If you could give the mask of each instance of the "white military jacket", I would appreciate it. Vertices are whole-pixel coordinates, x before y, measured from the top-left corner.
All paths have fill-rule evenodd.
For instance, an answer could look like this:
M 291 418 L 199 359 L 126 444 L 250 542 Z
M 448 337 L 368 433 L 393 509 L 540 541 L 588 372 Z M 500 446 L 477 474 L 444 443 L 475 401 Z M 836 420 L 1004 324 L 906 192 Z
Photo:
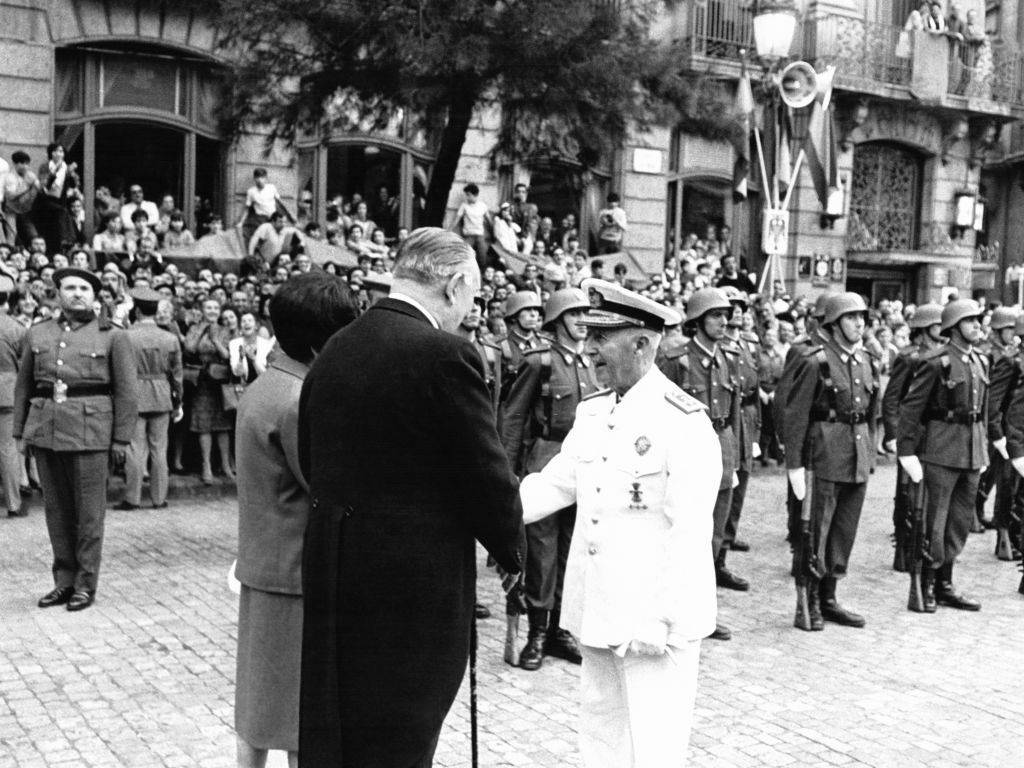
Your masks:
M 577 408 L 575 421 L 558 454 L 539 472 L 526 476 L 520 489 L 527 524 L 576 503 L 578 508 L 564 584 L 561 625 L 590 647 L 618 646 L 633 639 L 657 637 L 660 623 L 667 625 L 669 646 L 705 637 L 715 629 L 717 605 L 712 549 L 713 511 L 722 471 L 719 442 L 703 406 L 668 380 L 655 366 L 618 401 L 613 392 L 583 400 Z

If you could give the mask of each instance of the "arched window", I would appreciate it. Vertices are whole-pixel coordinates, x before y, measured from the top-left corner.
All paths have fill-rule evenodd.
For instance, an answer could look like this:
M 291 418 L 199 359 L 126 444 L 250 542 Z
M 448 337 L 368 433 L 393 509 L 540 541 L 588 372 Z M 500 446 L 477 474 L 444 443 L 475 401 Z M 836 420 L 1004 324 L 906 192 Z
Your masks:
M 851 211 L 850 234 L 853 249 L 891 251 L 918 249 L 923 157 L 908 147 L 889 143 L 864 143 L 855 147 L 851 187 Z

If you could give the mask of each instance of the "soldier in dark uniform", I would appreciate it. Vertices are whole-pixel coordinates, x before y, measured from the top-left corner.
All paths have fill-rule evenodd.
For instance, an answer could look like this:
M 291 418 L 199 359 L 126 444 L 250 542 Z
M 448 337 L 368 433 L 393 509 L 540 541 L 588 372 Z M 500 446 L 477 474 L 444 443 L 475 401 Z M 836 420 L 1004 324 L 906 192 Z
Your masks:
M 940 331 L 942 306 L 930 303 L 919 306 L 908 324 L 911 330 L 911 343 L 902 349 L 893 362 L 891 377 L 883 394 L 882 411 L 885 448 L 895 454 L 899 422 L 899 406 L 908 389 L 921 354 L 945 343 Z M 893 515 L 895 547 L 893 569 L 905 573 L 908 569 L 908 549 L 910 545 L 910 500 L 907 476 L 897 464 L 897 480 Z
M 547 343 L 537 332 L 541 317 L 542 303 L 539 295 L 531 290 L 520 290 L 509 297 L 506 303 L 504 319 L 507 327 L 507 336 L 500 344 L 504 368 L 504 385 L 507 391 L 520 367 L 524 355 L 528 351 L 547 347 Z
M 812 629 L 823 629 L 823 619 L 854 628 L 866 625 L 863 617 L 839 605 L 836 596 L 837 581 L 846 576 L 866 491 L 867 480 L 876 460 L 874 426 L 879 394 L 879 373 L 876 361 L 860 346 L 868 309 L 859 295 L 854 293 L 841 293 L 828 299 L 821 323 L 828 338 L 804 351 L 794 364 L 792 382 L 787 394 L 782 425 L 785 438 L 787 471 L 795 497 L 802 502 L 806 493 L 812 493 L 812 537 L 822 577 L 819 584 L 808 587 Z M 805 468 L 814 469 L 814 487 L 806 487 Z
M 1024 483 L 1024 436 L 1024 354 L 1017 357 L 1019 369 L 1010 397 L 1003 425 L 1009 463 L 1017 476 L 1016 481 L 1018 485 L 1017 493 L 1021 494 L 1021 488 Z M 1024 533 L 1020 528 L 1024 524 L 1018 519 L 1014 521 L 1016 538 L 1015 547 L 1019 550 L 1024 549 Z M 1024 577 L 1022 577 L 1018 592 L 1024 595 Z M 1011 556 L 1016 556 L 1017 552 L 1011 548 Z M 1019 506 L 1015 511 L 1020 514 Z M 1020 503 L 1015 500 L 1015 505 Z
M 934 612 L 937 604 L 977 612 L 981 604 L 958 593 L 953 584 L 953 564 L 965 544 L 974 516 L 979 474 L 988 461 L 988 444 L 985 425 L 988 388 L 988 378 L 985 358 L 973 347 L 981 338 L 980 306 L 973 300 L 955 300 L 944 306 L 941 317 L 941 331 L 950 338 L 947 344 L 922 355 L 900 409 L 898 440 L 898 459 L 911 482 L 925 482 L 927 526 L 930 560 L 922 571 L 922 588 L 925 612 Z
M 133 438 L 126 459 L 126 498 L 114 508 L 120 510 L 135 510 L 141 505 L 142 484 L 148 458 L 150 469 L 150 494 L 153 507 L 157 509 L 165 508 L 168 484 L 167 447 L 172 412 L 176 423 L 181 419 L 183 376 L 181 347 L 174 335 L 156 324 L 157 307 L 163 296 L 148 288 L 135 288 L 131 292 L 137 320 L 127 331 L 136 363 L 137 377 L 137 419 Z
M 810 316 L 806 319 L 806 332 L 794 338 L 786 354 L 782 375 L 778 382 L 773 401 L 773 416 L 779 441 L 785 451 L 783 427 L 785 404 L 796 363 L 809 348 L 828 341 L 829 337 L 820 326 L 828 300 L 836 294 L 829 292 L 822 292 L 817 298 Z M 800 501 L 794 496 L 792 487 L 787 479 L 787 541 L 793 544 L 799 534 L 801 507 Z
M 1011 457 L 1007 443 L 1013 420 L 1019 420 L 1024 413 L 1011 407 L 1017 390 L 1024 382 L 1024 355 L 1017 346 L 1009 352 L 1001 356 L 990 371 L 990 387 L 987 420 L 989 437 L 995 450 L 990 452 L 990 459 L 997 454 L 1005 466 L 997 486 L 993 522 L 997 532 L 995 555 L 999 560 L 1010 561 L 1020 559 L 1021 509 L 1024 503 L 1021 498 L 1024 487 L 1010 461 Z M 1015 321 L 1015 335 L 1024 337 L 1024 315 L 1018 315 Z
M 740 401 L 735 379 L 736 351 L 722 345 L 732 306 L 725 294 L 717 288 L 705 288 L 694 293 L 688 302 L 685 323 L 694 331 L 694 336 L 683 349 L 663 360 L 661 371 L 675 384 L 705 405 L 720 444 L 723 470 L 713 513 L 714 522 L 713 551 L 718 586 L 739 591 L 749 590 L 749 583 L 729 570 L 725 562 L 728 549 L 727 526 L 739 457 L 737 437 L 739 431 Z M 727 641 L 731 636 L 730 629 L 718 623 L 713 638 Z
M 505 403 L 501 428 L 502 442 L 519 476 L 540 471 L 560 451 L 563 440 L 573 423 L 578 402 L 599 389 L 594 365 L 584 349 L 588 329 L 579 322 L 591 306 L 586 296 L 579 288 L 556 290 L 546 306 L 544 329 L 550 334 L 551 348 L 526 351 Z M 519 665 L 526 670 L 540 669 L 544 655 L 556 656 L 578 664 L 582 658 L 576 641 L 568 631 L 560 628 L 561 592 L 576 513 L 574 505 L 527 527 L 527 560 L 525 570 L 525 595 L 528 608 L 529 632 L 527 643 L 520 654 Z
M 738 447 L 737 484 L 733 489 L 729 517 L 726 523 L 726 538 L 732 551 L 749 551 L 749 545 L 737 538 L 738 523 L 742 512 L 747 487 L 754 460 L 760 456 L 761 406 L 759 394 L 758 362 L 760 350 L 760 342 L 756 334 L 742 330 L 743 317 L 747 307 L 747 295 L 734 287 L 730 286 L 722 289 L 733 306 L 726 330 L 725 343 L 731 344 L 736 353 L 736 381 L 740 403 L 737 442 Z
M 460 326 L 460 333 L 475 346 L 480 355 L 484 368 L 487 384 L 496 415 L 499 415 L 499 400 L 502 383 L 502 360 L 500 347 L 484 340 L 480 330 L 484 322 L 485 304 L 483 297 L 476 296 L 473 307 L 463 320 Z
M 990 320 L 990 337 L 983 351 L 987 356 L 991 382 L 988 416 L 989 456 L 988 466 L 979 479 L 978 495 L 976 501 L 976 519 L 972 527 L 972 532 L 983 531 L 984 507 L 988 497 L 995 487 L 995 495 L 993 525 L 998 528 L 1001 521 L 1003 529 L 1007 527 L 1014 489 L 1013 472 L 1008 462 L 1004 436 L 1001 422 L 1007 406 L 1017 368 L 1016 359 L 1019 353 L 1019 347 L 1016 335 L 1017 311 L 1011 307 L 1000 306 L 994 310 Z M 997 557 L 1002 539 L 997 536 Z
M 60 302 L 61 316 L 36 325 L 28 331 L 17 380 L 14 416 L 14 437 L 32 448 L 40 473 L 48 531 L 54 555 L 53 572 L 56 587 L 39 600 L 40 608 L 66 604 L 69 611 L 86 609 L 94 600 L 101 560 L 108 457 L 112 452 L 115 462 L 123 463 L 136 426 L 136 364 L 126 332 L 97 317 L 92 306 L 101 283 L 90 271 L 64 267 L 53 274 Z
M 27 329 L 8 315 L 8 302 L 16 290 L 14 280 L 6 274 L 0 274 L 0 471 L 9 517 L 27 516 L 27 509 L 22 505 L 20 491 L 20 480 L 22 469 L 22 458 L 18 451 L 13 432 L 13 410 L 15 399 L 15 386 Z

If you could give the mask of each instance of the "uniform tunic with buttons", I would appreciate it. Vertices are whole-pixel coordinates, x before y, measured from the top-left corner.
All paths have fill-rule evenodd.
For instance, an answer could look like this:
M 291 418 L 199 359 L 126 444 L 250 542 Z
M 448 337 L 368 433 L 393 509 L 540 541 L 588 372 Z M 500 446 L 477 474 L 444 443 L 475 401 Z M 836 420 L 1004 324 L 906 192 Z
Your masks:
M 103 327 L 96 318 L 84 323 L 64 319 L 46 321 L 29 328 L 20 366 L 15 397 L 15 437 L 24 439 L 27 445 L 57 451 L 107 451 L 113 441 L 128 444 L 134 435 L 136 415 L 136 367 L 131 345 L 124 331 L 114 327 Z M 90 394 L 69 397 L 59 404 L 51 394 L 40 395 L 40 386 L 51 392 L 59 381 L 67 386 L 70 394 L 79 385 L 107 386 L 110 394 Z
M 505 370 L 506 387 L 508 386 L 520 368 L 524 355 L 531 350 L 546 348 L 548 341 L 536 334 L 529 337 L 523 336 L 510 328 L 505 339 L 500 344 Z
M 909 388 L 915 369 L 919 361 L 922 350 L 921 346 L 917 344 L 911 344 L 901 349 L 893 362 L 891 375 L 882 397 L 882 416 L 884 428 L 884 441 L 896 440 L 899 423 L 899 404 Z
M 488 389 L 491 394 L 491 399 L 497 418 L 502 384 L 502 363 L 500 347 L 477 338 L 472 342 L 477 350 L 484 365 L 485 377 Z
M 921 461 L 957 469 L 978 470 L 988 462 L 985 416 L 987 407 L 988 376 L 983 358 L 976 350 L 965 350 L 950 344 L 923 354 L 900 408 L 898 455 L 917 455 Z
M 691 340 L 676 356 L 666 356 L 661 367 L 662 372 L 677 386 L 707 407 L 708 415 L 719 438 L 722 468 L 719 489 L 731 489 L 733 473 L 737 470 L 739 453 L 737 445 L 739 413 L 740 408 L 734 375 L 735 366 L 735 352 L 717 345 L 711 351 L 695 340 Z
M 706 637 L 715 627 L 716 601 L 713 561 L 709 554 L 712 532 L 711 515 L 722 470 L 717 438 L 702 406 L 676 388 L 654 367 L 618 401 L 613 392 L 587 399 L 578 406 L 575 422 L 560 451 L 541 472 L 526 476 L 520 488 L 525 521 L 530 523 L 574 503 L 578 505 L 577 523 L 573 536 L 564 589 L 562 624 L 587 645 L 604 649 L 642 636 L 651 625 L 667 624 L 670 645 Z
M 21 505 L 20 496 L 20 485 L 22 458 L 17 450 L 13 434 L 13 410 L 17 375 L 27 330 L 23 325 L 4 312 L 0 317 L 0 471 L 8 510 L 17 511 Z
M 740 406 L 739 433 L 737 437 L 738 451 L 738 469 L 750 473 L 753 465 L 752 444 L 758 441 L 761 423 L 760 402 L 758 396 L 758 364 L 759 344 L 756 335 L 741 331 L 739 338 L 731 341 L 731 346 L 736 350 L 735 363 L 735 378 Z
M 873 430 L 879 386 L 877 366 L 872 357 L 863 350 L 847 352 L 832 340 L 805 350 L 795 361 L 785 406 L 782 427 L 787 469 L 812 468 L 819 480 L 844 483 L 866 483 L 876 457 Z M 827 386 L 824 374 L 826 365 L 831 388 Z

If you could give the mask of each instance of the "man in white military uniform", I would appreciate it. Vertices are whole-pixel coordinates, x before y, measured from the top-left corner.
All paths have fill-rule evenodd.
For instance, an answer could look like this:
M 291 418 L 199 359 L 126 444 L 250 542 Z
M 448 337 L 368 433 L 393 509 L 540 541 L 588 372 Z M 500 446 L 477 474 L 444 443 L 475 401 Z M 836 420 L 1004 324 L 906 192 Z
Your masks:
M 581 282 L 593 305 L 583 322 L 589 326 L 588 345 L 598 365 L 604 365 L 612 388 L 583 399 L 559 454 L 540 472 L 526 476 L 520 488 L 525 522 L 532 523 L 576 502 L 578 511 L 565 578 L 561 626 L 579 638 L 582 648 L 580 747 L 585 768 L 679 768 L 685 764 L 696 691 L 701 639 L 714 631 L 716 616 L 715 572 L 711 554 L 712 514 L 722 469 L 718 439 L 702 405 L 670 382 L 653 364 L 665 324 L 681 322 L 676 312 L 615 284 L 591 278 Z

